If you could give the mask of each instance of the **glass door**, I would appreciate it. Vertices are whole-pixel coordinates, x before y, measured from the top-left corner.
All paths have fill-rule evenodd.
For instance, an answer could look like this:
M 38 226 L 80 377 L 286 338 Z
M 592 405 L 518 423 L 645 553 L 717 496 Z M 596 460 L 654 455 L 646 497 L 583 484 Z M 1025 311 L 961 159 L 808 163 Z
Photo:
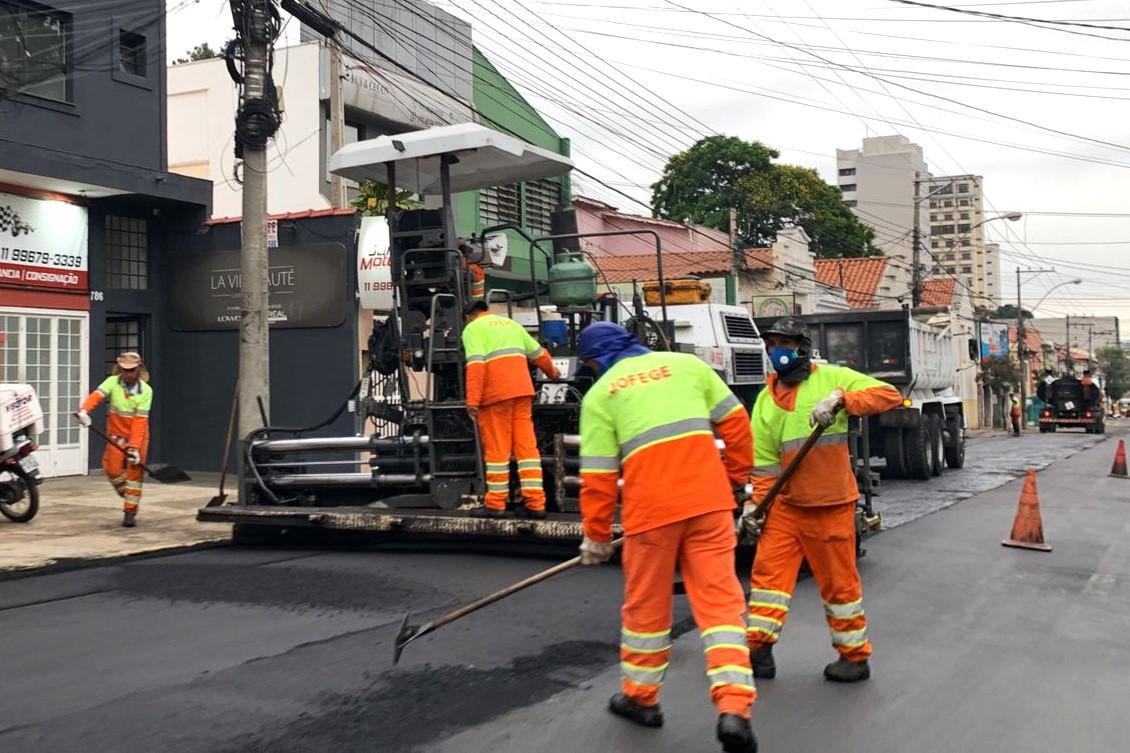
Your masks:
M 4 335 L 0 348 L 3 359 L 2 377 L 5 382 L 28 383 L 35 389 L 44 415 L 45 431 L 39 437 L 40 450 L 36 453 L 43 476 L 81 475 L 87 472 L 87 438 L 71 417 L 86 393 L 88 319 L 85 314 L 59 314 L 55 312 L 24 312 L 8 310 L 0 313 L 0 326 Z

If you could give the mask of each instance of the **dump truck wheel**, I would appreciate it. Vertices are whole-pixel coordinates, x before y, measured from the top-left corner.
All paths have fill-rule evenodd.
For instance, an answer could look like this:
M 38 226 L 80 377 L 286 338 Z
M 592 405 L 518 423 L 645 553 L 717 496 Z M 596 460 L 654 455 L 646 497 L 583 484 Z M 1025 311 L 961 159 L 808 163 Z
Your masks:
M 930 443 L 931 475 L 936 476 L 942 475 L 944 467 L 942 419 L 938 416 L 930 416 L 928 425 L 929 429 Z
M 905 453 L 902 430 L 898 428 L 887 428 L 884 432 L 884 449 L 886 464 L 886 475 L 893 478 L 906 477 L 906 469 L 904 459 Z
M 955 469 L 959 469 L 964 466 L 965 454 L 965 447 L 962 435 L 963 427 L 960 418 L 956 417 L 948 422 L 948 429 L 952 439 L 950 444 L 945 445 L 944 449 L 944 453 L 946 464 L 949 468 Z
M 928 417 L 922 416 L 918 426 L 911 428 L 905 433 L 906 445 L 907 477 L 926 481 L 932 473 L 930 425 Z

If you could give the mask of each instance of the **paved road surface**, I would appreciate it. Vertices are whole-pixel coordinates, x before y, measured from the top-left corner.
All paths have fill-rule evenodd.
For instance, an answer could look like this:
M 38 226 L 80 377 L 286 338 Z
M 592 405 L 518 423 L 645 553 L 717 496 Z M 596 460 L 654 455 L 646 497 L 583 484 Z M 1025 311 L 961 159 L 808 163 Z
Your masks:
M 391 666 L 391 640 L 406 609 L 425 617 L 545 567 L 547 560 L 505 558 L 478 553 L 283 551 L 225 549 L 0 582 L 0 669 L 0 751 L 184 751 L 293 751 L 576 751 L 585 750 L 664 751 L 714 750 L 699 645 L 678 599 L 679 640 L 667 694 L 668 726 L 659 733 L 634 729 L 602 711 L 614 686 L 621 575 L 614 566 L 582 570 L 520 595 L 412 645 L 395 671 Z M 1122 632 L 1130 617 L 1130 550 L 1126 545 L 1130 505 L 1111 513 L 1108 496 L 1130 494 L 1113 478 L 1086 485 L 1095 502 L 1080 502 L 1078 479 L 1110 468 L 1111 443 L 1053 467 L 1043 475 L 1046 523 L 1056 554 L 1038 555 L 998 547 L 1015 507 L 1015 485 L 872 539 L 864 568 L 877 645 L 876 680 L 859 688 L 835 688 L 819 680 L 820 666 L 831 657 L 818 598 L 803 584 L 780 656 L 782 677 L 763 686 L 756 723 L 767 750 L 1114 750 L 1122 741 L 1100 737 L 1118 711 L 1090 699 L 1125 698 L 1129 688 L 1120 676 L 1130 660 Z M 1033 436 L 1019 440 L 989 439 L 974 443 L 970 455 L 1009 457 L 1014 446 L 1044 463 L 1101 439 L 1082 435 Z M 888 516 L 922 514 L 953 500 L 944 477 L 899 491 L 902 483 L 886 486 L 882 503 Z M 1016 735 L 980 745 L 996 720 Z M 1076 528 L 1065 507 L 1083 504 L 1089 516 Z

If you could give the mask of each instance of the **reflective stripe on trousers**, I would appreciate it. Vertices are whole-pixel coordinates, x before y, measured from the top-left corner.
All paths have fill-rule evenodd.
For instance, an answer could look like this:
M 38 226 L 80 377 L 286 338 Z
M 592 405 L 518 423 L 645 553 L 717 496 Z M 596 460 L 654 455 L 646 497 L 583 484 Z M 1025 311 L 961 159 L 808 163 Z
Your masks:
M 755 696 L 743 621 L 744 604 L 740 585 L 733 571 L 734 546 L 733 517 L 729 511 L 716 511 L 626 537 L 623 550 L 625 585 L 621 655 L 621 690 L 638 703 L 648 706 L 658 704 L 660 690 L 670 659 L 670 625 L 672 609 L 672 585 L 676 570 L 681 571 L 694 618 L 700 628 L 711 698 L 719 713 L 734 713 L 747 717 Z
M 754 562 L 748 616 L 748 640 L 751 651 L 776 642 L 787 619 L 790 599 L 802 561 L 807 560 L 824 602 L 826 618 L 833 645 L 842 656 L 852 661 L 860 661 L 871 656 L 872 647 L 867 634 L 867 621 L 862 602 L 862 588 L 855 560 L 855 502 L 827 507 L 800 507 L 788 504 L 777 504 L 767 517 Z

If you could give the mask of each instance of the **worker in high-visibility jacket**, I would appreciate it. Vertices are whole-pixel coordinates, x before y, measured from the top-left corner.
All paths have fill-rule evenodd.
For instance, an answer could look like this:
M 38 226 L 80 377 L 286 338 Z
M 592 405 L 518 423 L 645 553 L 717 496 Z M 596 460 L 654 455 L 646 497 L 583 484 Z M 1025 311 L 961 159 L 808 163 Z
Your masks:
M 833 643 L 841 658 L 825 667 L 826 679 L 850 683 L 870 677 L 868 659 L 872 652 L 862 600 L 862 585 L 856 565 L 855 510 L 859 494 L 851 463 L 848 444 L 848 415 L 863 416 L 882 412 L 901 405 L 902 395 L 892 386 L 848 368 L 811 363 L 811 342 L 806 325 L 801 320 L 786 316 L 762 333 L 775 373 L 770 375 L 753 408 L 752 428 L 755 439 L 754 503 L 763 497 L 805 441 L 814 426 L 824 426 L 826 430 L 779 493 L 763 524 L 753 567 L 748 619 L 748 640 L 755 677 L 773 678 L 777 669 L 771 653 L 787 617 L 801 562 L 806 559 L 821 593 Z
M 490 313 L 486 301 L 478 300 L 470 304 L 465 311 L 467 320 L 462 336 L 466 363 L 465 381 L 467 409 L 479 432 L 484 456 L 486 491 L 483 507 L 473 509 L 470 514 L 476 517 L 503 517 L 506 513 L 509 491 L 511 457 L 517 461 L 519 480 L 524 506 L 518 515 L 539 520 L 546 517 L 541 458 L 536 439 L 532 417 L 534 389 L 530 374 L 531 363 L 551 379 L 557 379 L 559 375 L 548 352 L 537 343 L 522 326 L 508 318 Z
M 134 527 L 141 498 L 143 475 L 142 465 L 147 457 L 149 441 L 149 415 L 153 399 L 153 391 L 148 382 L 149 376 L 139 353 L 126 351 L 117 357 L 113 373 L 85 398 L 75 416 L 81 427 L 89 427 L 92 422 L 89 414 L 104 400 L 108 401 L 107 432 L 114 444 L 107 444 L 102 457 L 102 468 L 123 503 L 123 527 Z
M 625 585 L 621 641 L 621 692 L 610 698 L 610 711 L 640 724 L 657 727 L 663 723 L 658 697 L 670 659 L 673 581 L 676 568 L 681 571 L 694 617 L 702 635 L 711 697 L 719 713 L 717 735 L 727 753 L 754 753 L 758 747 L 748 719 L 756 695 L 746 643 L 744 595 L 735 571 L 734 491 L 747 485 L 752 467 L 752 438 L 745 408 L 712 369 L 694 355 L 650 351 L 619 325 L 599 321 L 582 330 L 578 351 L 586 366 L 601 375 L 583 398 L 581 413 L 581 508 L 583 520 L 582 564 L 595 566 L 613 555 L 612 525 L 616 503 L 620 497 Z M 715 443 L 716 434 L 726 442 L 724 462 Z M 622 498 L 617 488 L 623 478 Z

